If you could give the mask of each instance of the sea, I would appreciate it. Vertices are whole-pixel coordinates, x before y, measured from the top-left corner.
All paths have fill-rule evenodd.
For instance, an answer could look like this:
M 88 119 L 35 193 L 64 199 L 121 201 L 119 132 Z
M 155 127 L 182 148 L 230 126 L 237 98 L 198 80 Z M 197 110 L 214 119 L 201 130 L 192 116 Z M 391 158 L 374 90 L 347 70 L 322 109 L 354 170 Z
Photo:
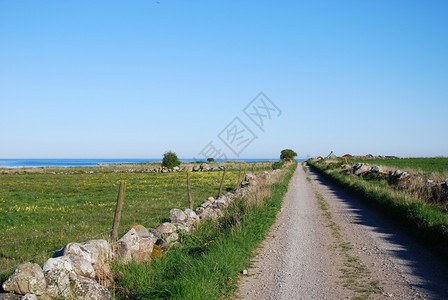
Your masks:
M 70 167 L 93 166 L 97 166 L 103 164 L 140 163 L 159 162 L 163 159 L 159 158 L 144 158 L 138 159 L 132 158 L 134 159 L 0 159 L 0 168 L 10 168 L 33 167 Z M 267 161 L 275 161 L 279 160 L 275 158 L 271 158 L 261 159 L 263 158 L 255 159 L 248 158 L 246 159 L 228 159 L 234 161 L 244 161 L 248 162 Z M 178 159 L 182 162 L 191 162 L 198 161 L 198 159 Z M 219 162 L 221 160 L 215 160 Z

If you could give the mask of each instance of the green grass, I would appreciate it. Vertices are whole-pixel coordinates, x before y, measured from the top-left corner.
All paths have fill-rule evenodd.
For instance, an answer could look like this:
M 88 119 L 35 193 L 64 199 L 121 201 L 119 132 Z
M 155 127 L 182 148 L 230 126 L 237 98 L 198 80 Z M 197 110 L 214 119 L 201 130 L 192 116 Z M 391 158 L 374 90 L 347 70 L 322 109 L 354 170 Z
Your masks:
M 416 171 L 424 173 L 424 174 L 437 173 L 444 176 L 448 176 L 448 158 L 405 158 L 383 159 L 365 159 L 351 158 L 347 161 L 352 164 L 359 162 L 369 163 L 371 165 L 378 165 L 391 167 L 407 171 Z
M 341 174 L 336 170 L 329 168 L 320 162 L 307 161 L 313 168 L 354 196 L 359 200 L 381 213 L 426 246 L 431 248 L 441 255 L 442 258 L 448 259 L 447 253 L 448 247 L 448 215 L 445 208 L 439 205 L 424 202 L 411 196 L 404 191 L 398 190 L 393 188 L 383 181 L 371 180 L 365 180 L 359 177 Z
M 234 291 L 241 271 L 249 266 L 254 251 L 264 239 L 270 227 L 274 222 L 281 205 L 283 197 L 287 190 L 288 183 L 297 165 L 295 162 L 283 176 L 282 180 L 270 186 L 270 197 L 264 200 L 262 205 L 247 205 L 245 199 L 237 199 L 220 220 L 203 223 L 193 234 L 184 235 L 178 247 L 168 251 L 163 259 L 154 259 L 150 265 L 132 263 L 125 265 L 115 265 L 114 269 L 117 275 L 116 298 L 121 299 L 220 299 L 230 296 Z
M 39 263 L 44 262 L 57 249 L 70 242 L 81 241 L 94 238 L 107 238 L 112 224 L 120 179 L 127 181 L 127 187 L 120 225 L 120 233 L 130 226 L 140 224 L 148 227 L 156 225 L 168 217 L 169 210 L 173 208 L 188 208 L 188 201 L 185 172 L 173 173 L 129 173 L 124 171 L 130 168 L 145 168 L 141 165 L 123 167 L 75 168 L 50 168 L 26 171 L 22 169 L 4 171 L 0 176 L 0 225 L 2 229 L 0 235 L 0 281 L 4 281 L 18 263 L 29 260 Z M 208 197 L 217 195 L 223 171 L 212 171 L 210 172 L 191 172 L 192 195 L 196 206 Z M 230 190 L 236 187 L 238 179 L 239 165 L 227 171 L 224 190 Z M 271 163 L 248 163 L 243 165 L 243 170 L 261 172 L 270 168 Z M 119 172 L 113 172 L 118 168 Z M 88 172 L 94 170 L 93 174 Z

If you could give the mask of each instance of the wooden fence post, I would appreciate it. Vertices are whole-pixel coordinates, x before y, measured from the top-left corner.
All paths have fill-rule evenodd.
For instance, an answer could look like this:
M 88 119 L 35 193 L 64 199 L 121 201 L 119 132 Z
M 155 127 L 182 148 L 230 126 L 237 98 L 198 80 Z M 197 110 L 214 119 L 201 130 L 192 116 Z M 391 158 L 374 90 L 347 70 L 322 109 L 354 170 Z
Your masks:
M 220 186 L 218 194 L 218 198 L 220 197 L 222 193 L 222 189 L 224 184 L 225 175 L 226 173 L 226 169 L 224 169 L 224 170 Z
M 119 191 L 118 193 L 116 209 L 113 222 L 113 226 L 111 235 L 110 240 L 111 242 L 115 242 L 117 240 L 118 236 L 118 231 L 121 215 L 122 208 L 124 200 L 125 193 L 126 187 L 126 182 L 124 181 L 120 181 Z
M 189 203 L 189 207 L 192 211 L 193 207 L 193 201 L 191 193 L 190 176 L 188 169 L 187 172 L 187 181 L 188 195 Z

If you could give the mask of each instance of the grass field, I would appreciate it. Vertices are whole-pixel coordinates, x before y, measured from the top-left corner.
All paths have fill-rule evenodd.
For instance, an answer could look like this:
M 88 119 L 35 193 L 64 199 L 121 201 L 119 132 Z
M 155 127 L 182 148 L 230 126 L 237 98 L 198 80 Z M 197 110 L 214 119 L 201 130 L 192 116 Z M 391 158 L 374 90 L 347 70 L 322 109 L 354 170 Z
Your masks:
M 347 161 L 352 164 L 359 162 L 363 162 L 372 165 L 378 165 L 390 167 L 395 168 L 413 173 L 418 173 L 422 174 L 426 177 L 430 177 L 434 176 L 448 178 L 448 158 L 405 158 L 383 159 L 365 159 L 351 158 Z
M 28 172 L 21 170 L 0 174 L 0 225 L 2 229 L 0 236 L 0 281 L 6 280 L 17 263 L 30 260 L 40 264 L 68 242 L 81 241 L 94 238 L 108 238 L 113 219 L 119 183 L 121 179 L 127 181 L 127 187 L 120 225 L 121 234 L 131 225 L 140 224 L 148 227 L 157 225 L 164 219 L 168 218 L 170 208 L 188 208 L 188 199 L 185 172 L 173 173 L 143 173 L 113 172 L 114 167 L 96 168 L 54 168 Z M 218 170 L 208 172 L 192 172 L 190 177 L 195 207 L 208 197 L 217 195 L 223 172 Z M 237 186 L 239 167 L 233 165 L 226 173 L 224 189 L 231 190 Z M 269 169 L 272 163 L 247 163 L 242 166 L 243 170 L 259 172 Z

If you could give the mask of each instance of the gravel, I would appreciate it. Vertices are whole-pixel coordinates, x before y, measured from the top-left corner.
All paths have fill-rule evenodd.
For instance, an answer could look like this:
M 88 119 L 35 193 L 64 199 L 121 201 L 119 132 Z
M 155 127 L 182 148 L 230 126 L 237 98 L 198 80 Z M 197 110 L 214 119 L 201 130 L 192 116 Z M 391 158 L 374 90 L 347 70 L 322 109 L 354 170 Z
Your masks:
M 368 269 L 368 281 L 378 281 L 382 291 L 378 294 L 371 294 L 370 299 L 448 299 L 448 266 L 403 234 L 378 214 L 369 210 L 312 171 L 305 173 L 302 168 L 298 168 L 292 179 L 281 210 L 267 238 L 258 251 L 252 268 L 248 269 L 248 274 L 241 277 L 237 298 L 245 299 L 346 299 L 358 296 L 352 289 L 343 287 L 341 277 L 344 264 L 344 256 L 338 254 L 334 246 L 335 239 L 331 234 L 331 229 L 325 226 L 326 222 L 317 206 L 315 191 L 322 195 L 329 206 L 333 221 L 341 227 L 341 238 L 352 245 L 350 255 L 356 257 Z M 307 176 L 311 178 L 311 184 L 305 180 Z
M 334 271 L 331 267 L 330 255 L 326 246 L 326 241 L 322 238 L 320 222 L 320 213 L 316 205 L 313 192 L 301 168 L 298 168 L 292 179 L 281 210 L 267 238 L 263 243 L 255 260 L 254 268 L 248 270 L 249 277 L 242 278 L 239 290 L 238 297 L 246 299 L 336 299 L 340 289 L 332 279 Z

